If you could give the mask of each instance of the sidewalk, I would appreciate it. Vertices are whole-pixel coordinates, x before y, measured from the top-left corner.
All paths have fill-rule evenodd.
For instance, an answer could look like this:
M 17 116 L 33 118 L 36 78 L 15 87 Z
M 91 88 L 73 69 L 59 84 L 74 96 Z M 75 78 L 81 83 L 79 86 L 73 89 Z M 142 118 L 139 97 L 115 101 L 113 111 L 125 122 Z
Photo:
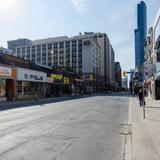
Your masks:
M 146 119 L 143 119 L 143 107 L 139 107 L 138 99 L 136 98 L 130 98 L 130 111 L 131 109 L 130 119 L 132 127 L 132 138 L 131 142 L 132 148 L 132 160 L 160 160 L 160 101 L 156 101 L 148 98 L 146 98 Z

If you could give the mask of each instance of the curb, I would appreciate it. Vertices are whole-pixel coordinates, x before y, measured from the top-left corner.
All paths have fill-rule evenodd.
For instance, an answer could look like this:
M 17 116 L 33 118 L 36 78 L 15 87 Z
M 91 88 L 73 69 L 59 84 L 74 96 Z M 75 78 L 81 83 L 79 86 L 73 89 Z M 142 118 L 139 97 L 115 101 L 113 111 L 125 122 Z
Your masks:
M 61 102 L 71 100 L 75 100 L 81 98 L 85 98 L 95 96 L 94 94 L 92 95 L 73 95 L 69 96 L 55 97 L 50 98 L 40 99 L 37 101 L 33 100 L 35 99 L 29 100 L 27 100 L 13 101 L 0 103 L 0 111 L 12 109 L 17 108 L 25 107 L 34 106 L 52 103 Z
M 132 107 L 131 109 L 132 105 L 131 106 L 132 101 L 130 97 L 129 101 L 129 105 L 128 118 L 128 122 L 127 126 L 128 124 L 128 129 L 127 134 L 125 138 L 125 149 L 123 150 L 125 150 L 124 154 L 125 152 L 124 159 L 125 160 L 132 160 Z

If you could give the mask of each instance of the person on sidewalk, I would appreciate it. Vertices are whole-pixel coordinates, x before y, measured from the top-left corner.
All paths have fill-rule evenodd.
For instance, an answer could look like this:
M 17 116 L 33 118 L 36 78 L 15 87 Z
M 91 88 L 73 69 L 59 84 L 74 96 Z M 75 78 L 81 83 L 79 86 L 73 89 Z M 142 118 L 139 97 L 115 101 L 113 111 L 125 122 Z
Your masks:
M 138 92 L 138 88 L 139 87 L 135 86 L 133 92 L 133 97 L 137 97 Z
M 144 97 L 142 89 L 140 89 L 138 93 L 139 102 L 140 106 L 143 106 L 144 101 Z
M 38 100 L 38 93 L 35 93 L 35 99 L 37 103 Z

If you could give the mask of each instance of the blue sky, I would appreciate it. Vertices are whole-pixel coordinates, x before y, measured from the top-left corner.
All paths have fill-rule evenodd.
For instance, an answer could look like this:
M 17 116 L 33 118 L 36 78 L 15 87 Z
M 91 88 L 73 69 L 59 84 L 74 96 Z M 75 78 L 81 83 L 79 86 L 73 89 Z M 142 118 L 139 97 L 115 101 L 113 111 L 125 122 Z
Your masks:
M 116 61 L 120 61 L 122 66 L 123 70 L 129 70 L 130 68 L 134 68 L 134 30 L 136 27 L 136 4 L 140 2 L 139 0 L 75 0 L 9 0 L 0 0 L 0 46 L 6 47 L 7 43 L 5 41 L 20 38 L 28 38 L 32 40 L 42 38 L 53 37 L 65 35 L 71 36 L 79 34 L 79 32 L 83 32 L 87 31 L 94 32 L 106 32 L 108 35 L 115 51 Z M 148 26 L 152 25 L 159 6 L 160 6 L 160 0 L 145 0 L 147 5 L 148 13 Z

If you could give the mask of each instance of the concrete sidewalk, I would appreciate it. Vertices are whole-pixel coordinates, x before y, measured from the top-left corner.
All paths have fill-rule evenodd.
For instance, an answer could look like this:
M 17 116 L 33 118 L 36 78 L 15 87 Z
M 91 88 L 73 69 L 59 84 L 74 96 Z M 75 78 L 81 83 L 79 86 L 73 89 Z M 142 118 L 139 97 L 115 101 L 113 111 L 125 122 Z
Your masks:
M 132 153 L 132 160 L 160 160 L 160 101 L 156 101 L 148 98 L 146 98 L 146 119 L 143 119 L 143 107 L 139 107 L 139 103 L 137 98 L 130 98 L 130 108 L 131 112 L 130 117 L 130 122 L 132 126 L 132 138 L 131 143 L 132 149 L 131 147 Z

